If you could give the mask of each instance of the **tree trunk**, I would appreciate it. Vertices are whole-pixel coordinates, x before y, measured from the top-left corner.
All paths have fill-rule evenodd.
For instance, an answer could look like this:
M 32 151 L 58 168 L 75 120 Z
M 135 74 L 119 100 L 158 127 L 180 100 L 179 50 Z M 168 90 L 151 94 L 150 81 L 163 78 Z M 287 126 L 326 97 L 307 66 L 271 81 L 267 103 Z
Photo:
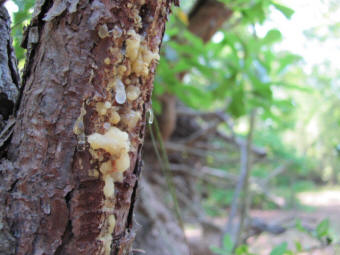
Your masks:
M 10 18 L 5 8 L 4 8 L 0 2 L 0 150 L 0 157 L 4 156 L 8 144 L 8 140 L 12 132 L 12 128 L 15 122 L 13 117 L 11 117 L 14 112 L 19 93 L 19 77 L 16 65 L 16 61 L 13 50 L 10 35 Z M 5 196 L 6 192 L 10 190 L 12 181 L 8 173 L 9 169 L 5 171 L 4 167 L 7 163 L 9 168 L 10 166 L 9 162 L 3 161 L 0 167 L 0 254 L 13 254 L 15 250 L 15 239 L 10 231 L 10 227 L 6 221 L 6 198 Z
M 19 77 L 15 55 L 12 46 L 12 41 L 10 35 L 10 18 L 8 14 L 6 9 L 0 4 L 0 131 L 9 131 L 11 126 L 14 122 L 12 116 L 15 110 L 19 94 Z M 2 147 L 9 136 L 11 132 L 1 132 L 0 137 L 0 147 Z
M 2 225 L 1 234 L 8 236 L 8 248 L 3 254 L 130 254 L 134 237 L 133 224 L 133 210 L 137 185 L 141 167 L 141 152 L 144 136 L 146 113 L 150 108 L 150 101 L 155 68 L 171 0 L 115 0 L 72 0 L 41 0 L 36 3 L 31 24 L 28 29 L 23 44 L 27 49 L 27 59 L 23 77 L 23 90 L 13 135 L 6 156 L 1 165 L 1 179 Z

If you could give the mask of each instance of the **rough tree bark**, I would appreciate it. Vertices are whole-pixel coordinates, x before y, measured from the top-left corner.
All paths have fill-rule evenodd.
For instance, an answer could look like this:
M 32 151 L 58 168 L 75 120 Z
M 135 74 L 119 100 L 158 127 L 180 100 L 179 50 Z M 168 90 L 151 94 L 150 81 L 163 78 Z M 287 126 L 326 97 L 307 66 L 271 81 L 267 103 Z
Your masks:
M 10 18 L 5 8 L 4 8 L 0 2 L 0 144 L 1 152 L 0 157 L 4 156 L 5 148 L 8 143 L 7 142 L 12 132 L 12 127 L 15 122 L 13 117 L 11 117 L 14 112 L 19 93 L 19 77 L 16 65 L 16 60 L 13 52 L 12 43 L 10 36 Z M 0 167 L 0 254 L 10 254 L 14 252 L 15 239 L 10 231 L 10 227 L 6 221 L 5 217 L 6 213 L 6 209 L 5 204 L 6 200 L 4 194 L 11 189 L 11 182 L 10 180 L 4 171 L 3 167 Z
M 0 254 L 130 254 L 134 238 L 133 223 L 133 211 L 138 180 L 141 169 L 141 152 L 144 136 L 146 113 L 149 109 L 154 73 L 165 24 L 172 0 L 37 0 L 32 22 L 27 31 L 23 44 L 27 49 L 27 59 L 23 77 L 23 90 L 16 117 L 14 132 L 0 165 L 1 201 L 1 227 Z M 10 62 L 10 50 L 7 55 L 13 85 L 18 89 L 15 70 Z M 9 30 L 8 17 L 1 26 Z
M 6 131 L 10 130 L 10 126 L 14 123 L 10 117 L 14 113 L 18 98 L 19 94 L 19 77 L 16 60 L 12 46 L 12 41 L 10 35 L 10 18 L 8 14 L 6 9 L 0 4 L 0 131 Z M 0 146 L 3 146 L 3 144 L 8 137 L 11 132 L 0 133 Z

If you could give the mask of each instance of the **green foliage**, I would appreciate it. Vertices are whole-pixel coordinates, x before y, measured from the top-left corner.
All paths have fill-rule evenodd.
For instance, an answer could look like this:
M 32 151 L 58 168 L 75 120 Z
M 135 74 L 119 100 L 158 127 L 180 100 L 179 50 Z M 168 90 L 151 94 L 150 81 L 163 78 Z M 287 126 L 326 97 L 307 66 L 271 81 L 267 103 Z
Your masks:
M 251 253 L 250 254 L 249 249 L 247 245 L 242 245 L 238 247 L 237 247 L 235 251 L 235 254 L 238 255 L 255 255 L 257 254 Z
M 223 239 L 223 241 L 222 248 L 214 246 L 210 248 L 213 252 L 219 255 L 260 255 L 250 252 L 249 249 L 248 245 L 241 245 L 236 248 L 234 252 L 233 250 L 234 244 L 230 236 L 231 235 L 225 235 Z M 288 244 L 285 242 L 273 248 L 270 254 L 271 255 L 294 255 L 294 252 L 288 249 Z M 302 248 L 300 243 L 301 252 Z
M 290 17 L 294 14 L 294 10 L 291 9 L 286 6 L 279 4 L 273 1 L 272 2 L 273 6 L 278 10 L 285 16 L 288 18 L 292 18 Z
M 247 245 L 241 245 L 235 249 L 235 252 L 233 252 L 233 247 L 234 245 L 230 235 L 225 235 L 223 239 L 223 246 L 222 248 L 214 246 L 211 247 L 211 250 L 217 254 L 220 255 L 233 255 L 231 254 L 240 255 L 256 255 L 256 254 L 249 252 L 249 249 Z
M 280 11 L 284 15 L 289 18 L 293 15 L 294 11 L 286 6 L 279 4 L 275 1 L 267 0 L 257 0 L 253 1 L 245 0 L 218 0 L 224 3 L 231 9 L 235 12 L 241 12 L 245 18 L 244 22 L 254 23 L 257 22 L 263 23 L 267 17 L 268 9 L 271 7 L 273 7 Z
M 325 237 L 329 235 L 329 230 L 330 224 L 329 219 L 325 219 L 323 220 L 317 225 L 316 230 L 316 234 L 318 238 L 319 239 L 323 239 L 321 238 Z
M 288 246 L 286 242 L 285 242 L 281 244 L 273 248 L 273 249 L 270 254 L 271 255 L 283 255 L 287 254 L 287 246 Z
M 295 241 L 295 246 L 297 253 L 304 251 L 303 250 L 302 244 L 298 241 Z
M 318 240 L 324 245 L 328 245 L 332 243 L 334 238 L 330 228 L 330 221 L 327 217 L 326 219 L 324 219 L 318 224 L 314 230 L 309 230 L 304 227 L 301 222 L 301 220 L 297 220 L 296 225 L 296 229 L 302 232 L 307 234 L 312 237 Z M 296 242 L 297 250 L 303 249 L 300 246 L 302 245 Z
M 228 190 L 222 188 L 218 188 L 214 186 L 210 185 L 209 186 L 205 188 L 207 189 L 209 193 L 208 199 L 205 200 L 203 204 L 205 209 L 206 209 L 208 215 L 215 216 L 220 215 L 222 210 L 228 206 L 229 206 L 232 201 L 233 195 L 233 190 L 228 189 Z
M 13 2 L 17 5 L 18 9 L 18 11 L 13 13 L 12 31 L 13 43 L 15 52 L 18 60 L 19 66 L 21 68 L 23 67 L 24 63 L 24 57 L 25 52 L 23 48 L 20 47 L 20 43 L 21 44 L 24 27 L 28 25 L 31 17 L 35 0 L 13 0 Z
M 271 29 L 262 39 L 249 33 L 246 26 L 240 27 L 243 28 L 226 32 L 219 31 L 218 35 L 222 38 L 219 42 L 210 42 L 204 45 L 201 39 L 189 32 L 183 24 L 172 17 L 167 31 L 162 52 L 162 57 L 157 72 L 155 91 L 156 96 L 166 92 L 173 93 L 184 103 L 193 108 L 204 110 L 213 110 L 219 108 L 226 108 L 228 113 L 237 118 L 246 115 L 252 108 L 261 108 L 264 112 L 263 116 L 277 115 L 281 111 L 290 111 L 292 107 L 288 100 L 279 100 L 274 98 L 273 91 L 277 86 L 282 86 L 284 82 L 279 80 L 285 70 L 291 65 L 299 61 L 299 57 L 290 53 L 277 54 L 273 52 L 272 45 L 281 40 L 282 36 L 279 30 Z M 256 8 L 241 9 L 243 13 L 242 20 L 247 19 L 252 15 L 256 16 Z M 255 1 L 264 8 L 269 8 L 270 1 Z M 276 113 L 272 112 L 275 107 Z
M 249 1 L 221 0 L 228 8 L 233 10 L 233 17 L 224 28 L 217 32 L 213 39 L 205 44 L 199 38 L 188 31 L 183 13 L 175 10 L 175 15 L 169 19 L 162 49 L 162 55 L 157 72 L 153 102 L 156 113 L 161 113 L 161 104 L 156 98 L 164 93 L 173 93 L 186 105 L 201 111 L 225 110 L 233 119 L 237 136 L 244 134 L 238 128 L 252 109 L 258 109 L 258 121 L 254 139 L 256 145 L 267 148 L 268 155 L 265 161 L 254 164 L 252 176 L 261 180 L 282 164 L 289 163 L 288 169 L 268 183 L 269 187 L 275 187 L 274 192 L 284 198 L 289 206 L 296 206 L 299 202 L 295 197 L 297 192 L 315 187 L 313 181 L 321 179 L 325 181 L 334 179 L 334 175 L 325 174 L 324 167 L 334 172 L 340 159 L 334 160 L 333 154 L 335 146 L 340 143 L 338 139 L 339 135 L 340 112 L 337 103 L 336 85 L 330 85 L 325 90 L 326 84 L 334 83 L 328 74 L 322 74 L 317 67 L 313 72 L 313 78 L 303 73 L 301 57 L 290 52 L 276 50 L 276 46 L 283 38 L 282 31 L 273 27 L 264 34 L 258 35 L 256 30 L 258 24 L 265 23 L 272 9 L 290 19 L 295 11 L 284 5 L 282 1 L 264 0 Z M 214 187 L 205 187 L 209 197 L 203 202 L 210 215 L 217 215 L 221 212 L 220 208 L 225 208 L 230 204 L 234 183 L 228 183 L 230 189 L 221 189 Z M 306 126 L 322 108 L 324 113 L 322 120 L 324 129 L 319 140 L 311 141 L 304 130 L 296 138 L 298 126 Z M 215 160 L 209 160 L 208 164 L 235 174 L 239 174 L 239 163 L 217 165 Z M 266 200 L 264 195 L 254 195 L 255 206 L 262 208 L 273 208 L 274 204 Z M 301 103 L 306 104 L 306 111 L 300 111 Z M 331 92 L 325 101 L 323 91 Z M 230 157 L 237 158 L 240 153 L 234 152 Z M 320 95 L 316 96 L 316 88 L 320 90 Z M 335 35 L 338 30 L 333 26 Z M 311 36 L 316 31 L 310 30 Z M 305 101 L 301 102 L 302 97 Z
M 231 239 L 230 235 L 225 235 L 223 238 L 223 247 L 221 248 L 214 246 L 211 247 L 211 250 L 217 254 L 222 255 L 230 255 L 232 254 L 233 246 L 234 245 Z
M 295 228 L 301 232 L 309 233 L 308 232 L 308 231 L 302 224 L 301 220 L 299 219 L 297 219 L 295 224 Z
M 222 247 L 211 246 L 211 250 L 218 255 L 259 255 L 261 254 L 256 254 L 249 251 L 249 246 L 244 244 L 239 246 L 233 251 L 234 245 L 230 235 L 224 235 Z M 311 235 L 311 237 L 315 238 L 321 241 L 325 241 L 325 244 L 328 245 L 333 241 L 330 237 L 330 223 L 328 219 L 323 219 L 317 226 L 314 232 L 310 232 L 303 227 L 300 220 L 297 221 L 295 228 L 298 230 Z M 305 252 L 307 247 L 305 248 L 299 241 L 295 241 L 295 251 L 288 248 L 288 243 L 284 242 L 272 248 L 270 255 L 296 255 L 300 253 Z

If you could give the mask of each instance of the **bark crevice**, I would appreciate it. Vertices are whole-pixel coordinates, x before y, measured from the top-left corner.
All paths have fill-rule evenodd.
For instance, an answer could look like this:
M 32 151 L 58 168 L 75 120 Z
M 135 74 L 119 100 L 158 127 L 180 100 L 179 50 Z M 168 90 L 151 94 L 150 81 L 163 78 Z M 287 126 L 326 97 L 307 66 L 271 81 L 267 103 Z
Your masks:
M 69 243 L 72 239 L 73 235 L 72 230 L 72 220 L 69 218 L 70 214 L 71 207 L 70 202 L 71 204 L 72 195 L 74 190 L 73 189 L 67 193 L 65 197 L 65 201 L 67 206 L 68 212 L 68 221 L 63 234 L 62 235 L 61 239 L 61 243 L 59 247 L 58 246 L 55 252 L 55 255 L 63 255 L 65 251 L 65 248 Z

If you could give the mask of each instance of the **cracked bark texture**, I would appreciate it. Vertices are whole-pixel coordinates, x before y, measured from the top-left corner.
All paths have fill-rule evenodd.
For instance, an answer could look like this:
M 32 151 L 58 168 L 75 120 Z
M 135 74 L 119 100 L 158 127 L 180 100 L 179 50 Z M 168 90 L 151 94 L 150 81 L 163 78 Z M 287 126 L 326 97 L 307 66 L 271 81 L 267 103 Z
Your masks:
M 141 169 L 141 149 L 143 143 L 147 109 L 149 109 L 156 61 L 152 61 L 147 67 L 148 75 L 139 75 L 131 70 L 132 62 L 125 56 L 128 31 L 134 30 L 141 39 L 146 48 L 153 52 L 158 52 L 160 46 L 169 9 L 173 1 L 169 0 L 54 0 L 37 0 L 31 24 L 26 31 L 23 44 L 27 49 L 27 59 L 22 79 L 23 91 L 20 99 L 14 131 L 6 156 L 2 159 L 0 167 L 1 197 L 0 254 L 115 254 L 119 255 L 130 254 L 135 234 L 133 228 L 133 211 L 139 174 Z M 123 115 L 130 109 L 138 113 L 141 118 L 132 129 L 122 123 L 117 126 L 128 133 L 131 145 L 135 149 L 129 152 L 130 166 L 124 173 L 124 178 L 114 183 L 113 208 L 103 208 L 105 197 L 103 189 L 105 184 L 100 174 L 88 174 L 99 168 L 99 161 L 91 153 L 87 137 L 94 132 L 104 133 L 100 117 L 96 109 L 96 103 L 109 101 Z M 137 100 L 119 105 L 114 101 L 114 92 L 108 89 L 108 71 L 106 58 L 111 46 L 117 48 L 119 52 L 112 52 L 110 65 L 112 78 L 118 78 L 117 70 L 122 81 L 132 80 L 142 93 Z M 1 81 L 6 87 L 7 99 L 15 101 L 18 96 L 18 80 L 13 79 L 16 68 L 12 63 L 12 51 L 4 55 L 8 60 L 10 71 L 12 83 L 2 77 Z M 105 220 L 113 215 L 116 222 L 112 232 L 105 236 L 108 246 L 99 237 L 105 227 Z M 98 28 L 104 24 L 108 26 L 109 31 L 117 30 L 120 36 L 105 38 L 98 37 Z M 83 119 L 82 128 L 84 137 L 75 135 L 74 126 L 81 115 Z M 1 40 L 8 38 L 7 43 L 7 50 L 11 49 L 8 32 L 6 37 L 0 36 Z M 8 17 L 6 18 L 3 26 L 9 31 Z M 104 152 L 100 152 L 104 161 L 107 156 Z M 118 69 L 118 65 L 125 65 L 126 69 Z M 86 110 L 82 116 L 82 109 Z

